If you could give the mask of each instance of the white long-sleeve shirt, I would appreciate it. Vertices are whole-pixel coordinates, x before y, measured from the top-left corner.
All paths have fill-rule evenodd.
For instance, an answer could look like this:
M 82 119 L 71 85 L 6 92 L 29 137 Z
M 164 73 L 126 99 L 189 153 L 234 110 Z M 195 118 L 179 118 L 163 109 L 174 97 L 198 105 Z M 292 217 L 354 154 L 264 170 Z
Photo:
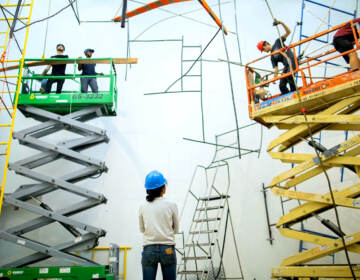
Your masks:
M 159 197 L 152 202 L 146 202 L 140 206 L 139 213 L 139 222 L 140 230 L 144 235 L 143 242 L 143 246 L 156 244 L 169 245 L 175 245 L 175 235 L 179 230 L 178 209 L 176 203 L 170 202 L 163 198 Z

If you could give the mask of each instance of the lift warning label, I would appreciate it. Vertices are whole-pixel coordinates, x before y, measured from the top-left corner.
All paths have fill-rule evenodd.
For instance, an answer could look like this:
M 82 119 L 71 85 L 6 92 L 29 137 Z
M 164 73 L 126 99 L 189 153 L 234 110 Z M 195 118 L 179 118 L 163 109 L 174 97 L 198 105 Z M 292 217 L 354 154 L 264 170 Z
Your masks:
M 39 270 L 39 274 L 48 274 L 49 270 L 48 268 L 40 268 Z
M 67 268 L 61 268 L 59 269 L 59 273 L 70 273 L 71 271 L 70 267 L 65 267 Z
M 105 94 L 95 93 L 79 93 L 81 94 L 76 94 L 72 96 L 72 99 L 75 100 L 92 99 L 103 99 L 104 95 Z

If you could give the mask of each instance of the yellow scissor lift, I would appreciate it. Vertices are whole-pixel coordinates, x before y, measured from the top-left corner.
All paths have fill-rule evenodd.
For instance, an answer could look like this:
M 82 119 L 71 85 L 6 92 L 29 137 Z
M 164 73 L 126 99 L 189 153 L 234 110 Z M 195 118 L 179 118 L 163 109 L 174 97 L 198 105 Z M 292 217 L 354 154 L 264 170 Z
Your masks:
M 0 173 L 3 177 L 0 177 L 0 215 L 1 213 L 2 205 L 7 174 L 11 142 L 17 108 L 18 94 L 20 90 L 21 79 L 23 72 L 23 66 L 26 50 L 30 22 L 33 5 L 33 0 L 23 0 L 19 6 L 18 1 L 12 0 L 0 1 L 1 6 L 0 31 L 0 62 L 1 68 L 5 69 L 14 65 L 22 64 L 17 74 L 8 75 L 6 71 L 0 72 L 0 162 Z M 21 59 L 11 59 L 13 56 Z
M 360 278 L 360 265 L 352 264 L 350 269 L 349 263 L 341 264 L 324 264 L 325 259 L 320 262 L 316 262 L 325 257 L 343 250 L 360 255 L 360 232 L 344 234 L 336 224 L 327 220 L 321 223 L 333 233 L 334 237 L 314 231 L 303 230 L 299 227 L 300 223 L 329 211 L 334 211 L 334 207 L 342 207 L 360 209 L 360 182 L 336 191 L 331 191 L 324 180 L 325 185 L 329 191 L 324 193 L 318 193 L 321 188 L 318 184 L 310 185 L 307 181 L 332 168 L 338 168 L 345 167 L 360 176 L 360 135 L 355 132 L 360 130 L 360 115 L 356 114 L 360 108 L 360 70 L 352 71 L 340 71 L 329 78 L 314 77 L 313 73 L 327 61 L 342 59 L 341 56 L 360 49 L 359 41 L 355 39 L 355 48 L 342 54 L 337 53 L 330 45 L 327 50 L 302 59 L 296 57 L 296 48 L 335 31 L 348 23 L 344 23 L 289 46 L 295 57 L 296 69 L 277 78 L 268 77 L 266 81 L 256 83 L 255 63 L 267 58 L 276 53 L 286 54 L 287 48 L 282 49 L 246 64 L 246 75 L 250 117 L 268 127 L 276 126 L 280 130 L 287 130 L 270 143 L 267 150 L 272 158 L 280 160 L 285 163 L 293 163 L 294 167 L 274 177 L 268 187 L 275 195 L 288 199 L 300 200 L 301 204 L 291 210 L 280 218 L 276 225 L 280 233 L 285 237 L 312 243 L 314 247 L 284 259 L 280 266 L 272 269 L 272 278 L 309 280 L 316 279 L 351 279 Z M 283 95 L 278 95 L 267 98 L 263 96 L 264 86 L 292 74 L 297 78 L 298 92 L 293 92 Z M 313 140 L 313 136 L 324 130 L 333 131 L 351 130 L 354 136 L 328 149 Z M 307 141 L 314 149 L 312 153 L 291 153 L 291 147 Z M 314 191 L 301 191 L 303 182 Z M 355 35 L 355 26 L 351 20 L 352 29 Z

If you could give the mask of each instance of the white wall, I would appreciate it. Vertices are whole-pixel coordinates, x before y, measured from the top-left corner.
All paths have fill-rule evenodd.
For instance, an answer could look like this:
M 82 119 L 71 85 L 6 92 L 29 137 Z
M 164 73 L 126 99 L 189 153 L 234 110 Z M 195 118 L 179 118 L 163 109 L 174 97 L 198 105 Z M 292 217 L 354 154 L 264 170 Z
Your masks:
M 106 161 L 110 171 L 99 179 L 83 182 L 90 185 L 92 190 L 104 193 L 109 202 L 76 217 L 108 231 L 107 236 L 101 240 L 101 245 L 108 245 L 111 241 L 123 246 L 132 246 L 128 262 L 128 279 L 141 279 L 141 267 L 140 263 L 141 239 L 137 222 L 137 208 L 145 199 L 143 187 L 145 173 L 153 169 L 160 169 L 169 179 L 168 199 L 176 201 L 181 208 L 195 166 L 209 164 L 215 147 L 183 141 L 183 137 L 201 139 L 200 103 L 198 93 L 183 93 L 171 95 L 143 96 L 145 92 L 162 91 L 180 76 L 180 57 L 181 47 L 179 43 L 162 42 L 158 43 L 139 43 L 131 45 L 131 56 L 139 58 L 139 63 L 128 72 L 128 79 L 124 82 L 125 66 L 117 66 L 119 91 L 118 116 L 113 118 L 105 118 L 92 122 L 97 126 L 106 128 L 111 140 L 108 146 L 98 147 L 85 152 Z M 274 229 L 274 245 L 270 246 L 268 240 L 261 183 L 268 184 L 274 176 L 289 168 L 289 164 L 282 164 L 271 159 L 266 152 L 267 144 L 279 134 L 278 129 L 264 129 L 264 137 L 260 159 L 254 154 L 230 161 L 231 169 L 231 207 L 242 264 L 247 279 L 269 279 L 271 266 L 279 265 L 283 258 L 297 252 L 299 242 L 284 238 Z M 126 29 L 121 29 L 119 24 L 106 23 L 102 24 L 89 23 L 78 26 L 70 9 L 50 20 L 46 57 L 54 54 L 56 43 L 63 42 L 70 57 L 80 57 L 84 48 L 92 47 L 96 50 L 94 57 L 124 57 L 126 53 Z M 204 62 L 204 99 L 207 141 L 214 141 L 214 135 L 235 128 L 227 68 L 226 64 Z M 257 41 L 263 39 L 273 42 L 277 36 L 264 1 L 237 1 L 240 39 L 243 61 L 247 62 L 260 56 L 256 48 Z M 186 45 L 206 44 L 217 30 L 182 18 L 174 18 L 155 26 L 139 39 L 180 39 L 183 35 Z M 79 2 L 81 18 L 85 20 L 95 19 L 108 20 L 114 15 L 120 1 L 102 1 L 88 0 Z M 231 66 L 237 110 L 239 117 L 239 125 L 249 124 L 244 74 L 243 69 L 237 66 Z M 275 16 L 285 22 L 292 28 L 300 18 L 301 1 L 275 1 L 270 1 Z M 130 23 L 130 33 L 133 38 L 151 24 L 167 16 L 164 12 L 156 10 L 132 19 Z M 41 57 L 43 45 L 45 26 L 42 22 L 31 27 L 27 57 Z M 260 126 L 255 126 L 241 132 L 241 145 L 246 148 L 258 148 L 260 137 Z M 203 56 L 208 59 L 226 58 L 220 33 Z M 345 231 L 349 233 L 357 231 L 359 216 L 349 211 L 341 211 L 342 221 Z M 356 183 L 357 179 L 345 170 L 345 182 L 339 185 L 339 170 L 329 172 L 334 188 L 338 189 Z M 228 29 L 235 32 L 233 4 L 224 1 L 222 16 Z M 281 214 L 279 199 L 268 192 L 271 221 L 275 222 Z M 304 185 L 306 190 L 327 191 L 324 177 L 321 175 Z M 170 11 L 180 13 L 199 8 L 197 1 L 167 6 Z M 10 192 L 27 180 L 9 172 L 6 192 Z M 237 47 L 234 34 L 226 37 L 231 60 L 239 61 Z M 32 152 L 14 143 L 12 147 L 11 161 L 27 156 Z M 47 15 L 47 1 L 35 1 L 34 20 Z M 325 133 L 324 144 L 331 147 L 344 137 L 341 133 Z M 52 205 L 62 205 L 69 195 L 49 195 L 43 198 Z M 64 236 L 57 226 L 52 226 L 47 233 L 38 233 L 51 238 L 54 242 Z M 25 118 L 19 112 L 16 123 L 16 131 L 36 122 Z M 45 170 L 54 174 L 67 173 L 73 165 L 61 165 L 61 170 L 55 164 Z M 213 24 L 206 11 L 200 10 L 190 15 L 201 21 Z M 13 221 L 13 213 L 5 208 L 2 225 Z M 336 5 L 353 11 L 355 1 L 346 0 Z M 314 32 L 319 20 L 307 14 L 307 22 Z M 68 1 L 52 1 L 52 13 L 62 7 Z M 6 245 L 0 242 L 0 259 L 4 258 Z M 233 252 L 224 257 L 229 261 L 233 258 Z M 262 66 L 271 69 L 269 61 Z M 129 3 L 129 10 L 138 4 Z M 312 152 L 305 145 L 301 150 Z M 314 222 L 314 229 L 322 228 Z M 1 121 L 7 117 L 2 112 Z M 274 84 L 271 89 L 278 89 Z M 342 261 L 342 255 L 337 258 Z M 210 4 L 218 3 L 213 0 Z M 297 32 L 294 40 L 298 39 Z

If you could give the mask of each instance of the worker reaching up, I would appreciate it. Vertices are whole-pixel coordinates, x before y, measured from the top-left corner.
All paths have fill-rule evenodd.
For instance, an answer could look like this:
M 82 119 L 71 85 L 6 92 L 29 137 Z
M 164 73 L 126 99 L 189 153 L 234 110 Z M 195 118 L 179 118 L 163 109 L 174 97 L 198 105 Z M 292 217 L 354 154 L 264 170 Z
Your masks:
M 333 44 L 336 50 L 341 53 L 348 51 L 353 49 L 353 47 L 355 40 L 350 23 L 348 23 L 343 27 L 339 29 L 338 30 L 334 35 L 333 42 Z M 360 67 L 360 61 L 356 51 L 355 51 L 345 55 L 342 55 L 346 62 L 350 64 L 351 71 L 352 70 L 359 69 Z M 353 19 L 353 23 L 356 23 L 360 22 L 360 18 Z M 357 36 L 358 38 L 359 36 L 356 31 Z M 356 30 L 356 26 L 355 25 L 355 30 Z
M 155 280 L 156 278 L 158 263 L 160 263 L 163 277 L 162 280 L 176 280 L 176 264 L 175 241 L 175 234 L 179 232 L 178 210 L 176 204 L 168 201 L 163 198 L 166 191 L 167 181 L 160 172 L 154 170 L 147 175 L 145 181 L 145 187 L 147 194 L 146 198 L 147 202 L 140 207 L 139 212 L 139 219 L 140 231 L 144 234 L 143 243 L 142 262 L 143 280 Z
M 282 74 L 288 73 L 292 70 L 295 70 L 296 66 L 294 56 L 291 50 L 287 50 L 276 54 L 271 56 L 271 62 L 274 69 L 274 78 L 278 77 L 279 71 L 279 62 L 284 66 Z M 275 20 L 273 25 L 278 25 L 278 24 L 282 25 L 286 33 L 276 40 L 273 45 L 270 44 L 266 41 L 262 41 L 258 42 L 257 47 L 261 52 L 271 53 L 284 47 L 285 47 L 285 43 L 286 38 L 290 35 L 291 31 L 286 24 L 280 21 Z M 280 87 L 281 94 L 285 94 L 296 90 L 295 82 L 291 75 L 288 77 L 286 77 L 280 80 L 279 89 Z M 290 87 L 290 91 L 287 87 L 288 83 Z

